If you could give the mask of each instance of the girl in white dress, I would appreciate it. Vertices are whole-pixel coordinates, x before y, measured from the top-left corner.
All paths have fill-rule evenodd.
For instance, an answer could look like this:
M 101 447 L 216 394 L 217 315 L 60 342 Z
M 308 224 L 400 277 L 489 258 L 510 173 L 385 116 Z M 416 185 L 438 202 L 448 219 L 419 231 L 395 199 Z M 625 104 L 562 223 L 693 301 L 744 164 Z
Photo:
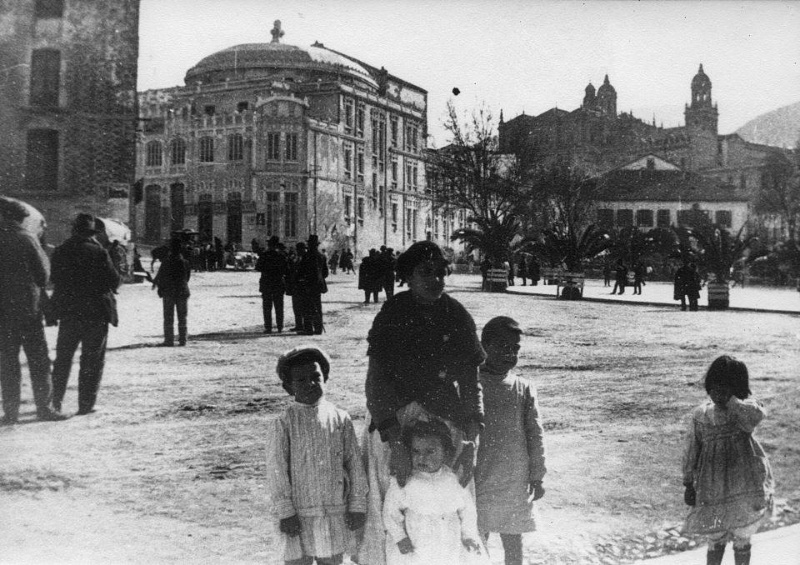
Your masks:
M 387 565 L 454 565 L 489 564 L 488 558 L 477 530 L 477 519 L 475 506 L 469 491 L 461 486 L 456 475 L 444 462 L 451 460 L 455 451 L 448 427 L 441 420 L 419 421 L 404 432 L 403 440 L 412 454 L 412 473 L 405 486 L 401 488 L 393 476 L 385 498 L 383 512 L 384 523 L 388 534 L 387 547 Z

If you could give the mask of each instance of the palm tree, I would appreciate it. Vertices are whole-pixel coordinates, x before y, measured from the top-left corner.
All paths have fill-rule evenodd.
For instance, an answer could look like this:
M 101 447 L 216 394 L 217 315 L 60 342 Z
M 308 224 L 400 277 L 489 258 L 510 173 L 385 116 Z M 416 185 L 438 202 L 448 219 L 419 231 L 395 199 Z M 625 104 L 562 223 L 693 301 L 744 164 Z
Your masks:
M 694 242 L 693 248 L 699 267 L 709 273 L 713 274 L 717 282 L 726 283 L 730 281 L 735 263 L 745 258 L 758 241 L 757 236 L 743 236 L 746 225 L 742 226 L 734 237 L 727 229 L 715 225 L 703 225 L 695 227 L 675 229 L 681 242 Z
M 578 231 L 565 229 L 564 225 L 558 224 L 552 227 L 544 229 L 540 238 L 536 241 L 522 245 L 523 250 L 532 253 L 551 265 L 562 265 L 569 271 L 575 272 L 581 271 L 585 262 L 595 257 L 607 249 L 611 244 L 612 240 L 608 233 L 594 224 L 587 226 L 582 232 Z

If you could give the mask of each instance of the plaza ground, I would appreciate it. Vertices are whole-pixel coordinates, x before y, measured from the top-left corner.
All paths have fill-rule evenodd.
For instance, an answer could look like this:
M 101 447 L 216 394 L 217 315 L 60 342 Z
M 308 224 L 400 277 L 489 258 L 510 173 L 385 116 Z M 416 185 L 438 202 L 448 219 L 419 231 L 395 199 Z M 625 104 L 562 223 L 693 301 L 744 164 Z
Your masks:
M 360 430 L 363 426 L 366 334 L 380 305 L 365 306 L 354 275 L 334 275 L 325 296 L 326 333 L 321 336 L 263 335 L 257 273 L 228 271 L 193 275 L 188 348 L 155 348 L 162 339 L 160 302 L 148 284 L 123 286 L 119 298 L 121 325 L 111 330 L 106 371 L 96 413 L 61 423 L 37 423 L 26 376 L 21 425 L 0 429 L 0 563 L 279 563 L 274 527 L 264 497 L 264 424 L 289 401 L 273 373 L 277 354 L 309 340 L 329 350 L 333 361 L 328 397 L 352 414 Z M 678 533 L 683 515 L 680 457 L 686 416 L 705 396 L 700 380 L 709 363 L 721 353 L 734 353 L 750 366 L 753 392 L 767 403 L 770 413 L 757 434 L 769 455 L 777 478 L 779 510 L 772 527 L 800 522 L 800 473 L 798 369 L 800 362 L 800 319 L 797 315 L 754 311 L 682 312 L 663 303 L 625 304 L 596 301 L 564 302 L 545 295 L 481 293 L 478 276 L 455 275 L 448 279 L 448 291 L 468 308 L 479 327 L 496 314 L 514 315 L 525 329 L 519 371 L 537 384 L 542 409 L 548 452 L 547 493 L 539 506 L 539 532 L 526 536 L 526 556 L 529 563 L 628 563 L 698 546 L 698 541 Z M 65 403 L 65 412 L 77 409 L 75 369 Z M 492 537 L 493 562 L 503 563 L 497 540 Z M 647 284 L 641 299 L 656 297 L 656 283 Z M 56 328 L 48 328 L 48 341 L 54 347 Z M 776 291 L 761 289 L 763 303 Z M 800 303 L 799 292 L 785 295 Z M 287 327 L 293 318 L 287 301 Z M 754 564 L 760 547 L 754 544 Z

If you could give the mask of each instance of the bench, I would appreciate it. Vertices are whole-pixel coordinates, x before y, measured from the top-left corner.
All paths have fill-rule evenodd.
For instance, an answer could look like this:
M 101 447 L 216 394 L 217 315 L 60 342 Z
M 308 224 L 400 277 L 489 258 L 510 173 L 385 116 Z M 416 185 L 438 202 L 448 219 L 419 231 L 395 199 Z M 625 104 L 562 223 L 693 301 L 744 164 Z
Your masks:
M 557 298 L 570 299 L 580 299 L 583 295 L 585 276 L 585 272 L 568 272 L 564 271 L 559 274 L 559 278 L 557 284 L 556 294 Z M 560 290 L 562 286 L 564 290 Z
M 540 273 L 543 285 L 554 284 L 558 284 L 560 277 L 564 270 L 557 268 L 543 267 L 545 268 L 541 268 Z
M 487 271 L 483 290 L 490 292 L 505 292 L 508 285 L 508 271 L 504 268 L 489 268 Z

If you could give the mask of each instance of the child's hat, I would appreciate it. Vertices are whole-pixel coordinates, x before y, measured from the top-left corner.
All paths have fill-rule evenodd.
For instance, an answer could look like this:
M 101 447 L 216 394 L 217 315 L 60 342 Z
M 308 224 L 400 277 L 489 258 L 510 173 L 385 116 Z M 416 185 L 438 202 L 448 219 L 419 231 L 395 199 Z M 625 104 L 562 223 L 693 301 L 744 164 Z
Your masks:
M 277 362 L 276 369 L 277 374 L 284 384 L 290 379 L 290 368 L 299 364 L 312 363 L 319 363 L 322 370 L 325 382 L 327 381 L 330 368 L 330 360 L 327 354 L 319 348 L 314 346 L 298 346 L 286 352 L 279 357 Z

